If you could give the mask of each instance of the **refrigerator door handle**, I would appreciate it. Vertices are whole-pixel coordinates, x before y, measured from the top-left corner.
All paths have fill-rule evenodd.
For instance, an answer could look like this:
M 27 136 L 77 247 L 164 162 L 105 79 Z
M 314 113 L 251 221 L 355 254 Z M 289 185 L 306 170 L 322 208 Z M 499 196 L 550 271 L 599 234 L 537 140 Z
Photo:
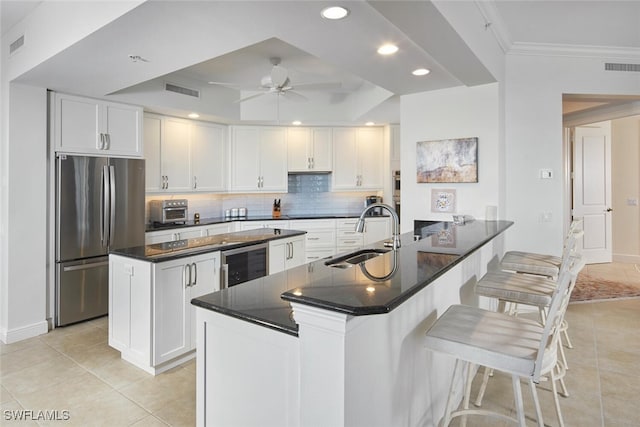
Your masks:
M 109 222 L 107 218 L 107 213 L 110 212 L 110 203 L 109 180 L 109 171 L 108 166 L 104 165 L 102 173 L 102 187 L 101 210 L 101 242 L 103 247 L 108 247 L 109 226 Z
M 66 272 L 82 270 L 86 270 L 102 266 L 106 266 L 110 264 L 107 260 L 103 262 L 94 263 L 88 264 L 83 264 L 66 267 L 63 267 L 63 272 Z
M 109 165 L 109 170 L 110 203 L 109 216 L 109 244 L 112 244 L 114 239 L 115 222 L 116 210 L 116 200 L 117 200 L 115 176 L 115 170 L 113 165 Z

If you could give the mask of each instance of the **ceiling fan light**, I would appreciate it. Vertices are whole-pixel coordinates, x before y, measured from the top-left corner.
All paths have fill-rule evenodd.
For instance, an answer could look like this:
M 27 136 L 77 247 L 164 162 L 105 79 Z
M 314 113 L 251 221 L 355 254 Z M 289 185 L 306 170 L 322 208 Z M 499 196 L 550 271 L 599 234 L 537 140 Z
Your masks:
M 412 71 L 412 74 L 415 76 L 422 76 L 426 75 L 430 73 L 430 70 L 425 68 L 419 68 Z
M 339 20 L 344 18 L 349 15 L 349 10 L 341 6 L 333 6 L 325 8 L 321 12 L 321 16 L 326 19 L 333 20 Z
M 395 53 L 398 51 L 398 47 L 396 45 L 389 43 L 383 45 L 378 48 L 377 53 L 381 54 L 382 55 L 390 55 Z

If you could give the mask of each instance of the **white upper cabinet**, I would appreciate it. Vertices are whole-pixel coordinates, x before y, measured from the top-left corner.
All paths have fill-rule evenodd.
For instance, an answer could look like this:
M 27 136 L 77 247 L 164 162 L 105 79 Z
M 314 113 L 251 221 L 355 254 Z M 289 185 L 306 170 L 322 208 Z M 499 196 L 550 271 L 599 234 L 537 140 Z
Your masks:
M 225 157 L 224 155 L 225 131 L 222 126 L 197 122 L 191 123 L 191 173 L 192 177 L 191 184 L 193 190 L 200 191 L 222 191 L 225 189 L 224 182 L 224 165 Z
M 144 129 L 146 168 L 146 186 L 147 192 L 216 192 L 225 190 L 224 178 L 225 156 L 224 157 L 225 130 L 224 126 L 150 114 L 145 114 Z
M 384 132 L 382 128 L 376 127 L 368 128 L 333 128 L 333 152 L 334 156 L 333 173 L 333 190 L 380 190 L 383 186 L 383 164 Z
M 231 145 L 230 180 L 230 191 L 239 192 L 287 192 L 287 160 L 286 129 L 277 127 L 249 127 L 239 126 L 233 127 Z
M 143 113 L 142 108 L 138 107 L 63 94 L 54 93 L 54 143 L 56 152 L 60 152 L 128 157 L 142 157 L 143 153 L 142 134 L 142 127 Z
M 313 171 L 322 172 L 330 172 L 332 169 L 332 128 L 289 128 L 287 133 L 288 155 L 288 168 L 289 172 L 309 172 Z
M 161 161 L 161 183 L 162 189 L 172 191 L 187 191 L 191 189 L 190 150 L 190 127 L 188 121 L 174 118 L 163 118 L 163 127 L 161 131 L 160 157 Z

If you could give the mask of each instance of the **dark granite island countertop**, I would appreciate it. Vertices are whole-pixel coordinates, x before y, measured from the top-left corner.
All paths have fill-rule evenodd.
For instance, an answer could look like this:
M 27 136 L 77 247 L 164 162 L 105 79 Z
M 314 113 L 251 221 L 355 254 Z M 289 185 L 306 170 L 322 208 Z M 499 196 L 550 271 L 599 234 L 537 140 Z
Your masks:
M 473 252 L 503 232 L 514 223 L 508 221 L 473 221 L 464 225 L 455 225 L 449 222 L 430 224 L 402 235 L 402 246 L 396 251 L 389 251 L 364 263 L 345 268 L 337 268 L 326 265 L 328 258 L 197 298 L 192 300 L 193 305 L 235 317 L 292 335 L 297 335 L 298 327 L 293 319 L 290 302 L 295 302 L 336 312 L 357 316 L 388 313 L 451 269 Z M 380 242 L 368 247 L 382 249 L 384 245 Z M 414 235 L 420 236 L 416 241 Z
M 162 262 L 204 253 L 226 250 L 267 242 L 273 240 L 291 237 L 306 234 L 306 231 L 265 228 L 256 229 L 181 240 L 148 245 L 128 248 L 111 250 L 111 254 L 125 256 L 151 262 Z

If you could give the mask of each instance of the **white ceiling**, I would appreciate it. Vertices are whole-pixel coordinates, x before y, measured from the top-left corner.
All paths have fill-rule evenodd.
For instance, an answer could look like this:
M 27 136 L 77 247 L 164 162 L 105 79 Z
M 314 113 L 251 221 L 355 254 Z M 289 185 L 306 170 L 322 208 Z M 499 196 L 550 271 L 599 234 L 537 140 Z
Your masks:
M 183 116 L 195 110 L 205 119 L 231 123 L 242 121 L 261 123 L 299 119 L 306 123 L 359 123 L 370 120 L 381 123 L 399 122 L 399 95 L 466 85 L 484 84 L 495 80 L 438 10 L 438 2 L 393 0 L 385 1 L 343 1 L 351 12 L 345 20 L 334 22 L 320 18 L 321 8 L 334 3 L 326 1 L 160 1 L 150 0 L 21 76 L 20 81 L 62 91 L 96 97 L 107 97 L 143 105 L 149 110 Z M 506 1 L 477 1 L 478 9 L 492 20 L 479 19 L 478 26 L 490 25 L 506 44 L 505 50 L 530 44 L 594 46 L 640 49 L 640 1 L 542 1 L 538 0 Z M 258 88 L 261 77 L 270 73 L 272 56 L 280 56 L 293 84 L 313 82 L 341 82 L 341 88 L 328 91 L 299 91 L 310 100 L 303 102 L 279 101 L 276 95 L 262 96 L 239 104 L 233 101 L 254 93 L 206 83 L 213 80 Z M 2 34 L 40 2 L 16 2 L 1 0 Z M 165 81 L 201 91 L 199 100 L 163 91 Z M 391 41 L 401 49 L 392 57 L 382 57 L 374 52 L 379 45 Z M 418 67 L 428 67 L 433 72 L 425 77 L 414 77 L 409 72 Z M 131 62 L 130 54 L 142 56 L 146 61 Z

